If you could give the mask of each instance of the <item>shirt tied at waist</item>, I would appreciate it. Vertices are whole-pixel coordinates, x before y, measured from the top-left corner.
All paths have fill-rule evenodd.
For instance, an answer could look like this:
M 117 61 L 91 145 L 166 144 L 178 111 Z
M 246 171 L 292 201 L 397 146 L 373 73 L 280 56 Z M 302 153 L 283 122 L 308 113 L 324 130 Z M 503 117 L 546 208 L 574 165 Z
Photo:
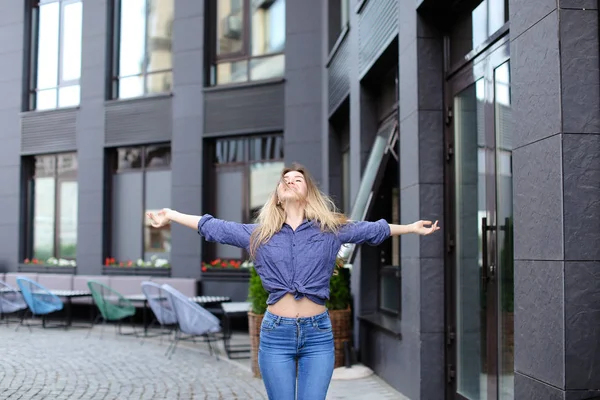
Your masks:
M 295 300 L 299 300 L 305 297 L 306 292 L 306 288 L 301 284 L 297 282 L 293 282 L 291 288 L 294 295 Z

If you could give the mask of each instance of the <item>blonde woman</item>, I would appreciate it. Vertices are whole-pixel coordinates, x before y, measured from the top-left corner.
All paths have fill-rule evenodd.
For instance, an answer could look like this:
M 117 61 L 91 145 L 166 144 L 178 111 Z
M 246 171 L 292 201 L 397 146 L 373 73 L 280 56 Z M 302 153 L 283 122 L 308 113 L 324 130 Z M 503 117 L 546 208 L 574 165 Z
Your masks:
M 256 270 L 269 294 L 266 311 L 261 328 L 258 361 L 269 399 L 280 400 L 325 400 L 334 367 L 334 345 L 331 324 L 325 303 L 329 296 L 329 282 L 333 272 L 336 256 L 343 243 L 378 245 L 390 236 L 412 233 L 426 235 L 438 230 L 437 222 L 419 221 L 409 225 L 392 225 L 383 220 L 372 222 L 351 222 L 342 214 L 336 212 L 331 200 L 319 190 L 306 169 L 298 165 L 283 169 L 280 182 L 261 210 L 256 224 L 243 224 L 219 220 L 210 215 L 197 216 L 187 215 L 166 208 L 156 214 L 148 213 L 154 227 L 161 227 L 172 221 L 197 230 L 208 241 L 236 246 L 247 250 L 253 259 Z

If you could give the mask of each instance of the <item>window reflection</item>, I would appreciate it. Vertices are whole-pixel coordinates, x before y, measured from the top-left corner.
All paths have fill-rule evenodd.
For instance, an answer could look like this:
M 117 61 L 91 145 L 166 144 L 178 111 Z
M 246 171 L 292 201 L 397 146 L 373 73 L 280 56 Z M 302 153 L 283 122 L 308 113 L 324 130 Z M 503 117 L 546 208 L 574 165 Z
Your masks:
M 255 220 L 260 210 L 276 187 L 284 167 L 284 162 L 265 162 L 263 163 L 254 163 L 250 165 L 250 217 L 251 221 Z
M 285 0 L 218 0 L 217 5 L 216 38 L 216 52 L 217 58 L 211 69 L 211 84 L 227 84 L 244 82 L 250 80 L 264 80 L 284 76 L 285 60 L 283 53 L 285 47 L 286 15 L 286 5 Z M 249 40 L 244 37 L 246 31 L 250 35 Z M 248 21 L 250 26 L 244 26 Z
M 64 37 L 62 43 L 62 81 L 68 81 L 80 79 L 81 67 L 82 25 L 82 5 L 80 1 L 76 3 L 65 4 L 63 11 L 63 33 Z
M 33 103 L 35 109 L 40 110 L 53 109 L 59 107 L 70 107 L 80 105 L 80 90 L 79 81 L 81 73 L 82 8 L 81 1 L 54 0 L 45 2 L 39 6 L 38 21 L 33 21 L 34 26 L 38 25 L 38 29 L 35 33 L 33 46 L 37 48 L 36 73 L 36 80 L 33 95 L 35 99 Z
M 59 50 L 59 20 L 60 4 L 57 2 L 53 3 L 40 5 L 39 12 L 39 28 L 38 51 L 38 65 L 42 67 L 37 69 L 37 89 L 44 89 L 56 87 L 58 82 Z
M 252 15 L 252 55 L 263 55 L 283 51 L 285 43 L 285 0 L 277 0 L 268 6 L 265 4 L 271 2 L 252 2 L 257 6 L 253 6 Z
M 36 178 L 34 186 L 34 216 L 33 257 L 38 259 L 45 260 L 53 256 L 54 252 L 55 200 L 55 177 L 45 177 L 43 178 Z
M 34 158 L 35 167 L 31 182 L 33 219 L 30 223 L 33 230 L 32 247 L 26 255 L 44 262 L 52 257 L 72 259 L 76 257 L 77 245 L 78 185 L 76 180 L 77 164 L 76 153 L 65 153 L 63 154 L 38 156 Z
M 473 9 L 459 18 L 451 30 L 450 38 L 451 60 L 454 63 L 460 62 L 471 50 L 475 49 L 487 40 L 501 28 L 508 20 L 508 0 L 483 0 L 476 5 Z
M 172 90 L 172 38 L 174 7 L 174 0 L 120 0 L 120 22 L 119 67 L 118 74 L 119 78 L 118 93 L 118 98 L 132 98 L 154 93 L 165 93 Z
M 77 181 L 66 181 L 60 183 L 59 189 L 60 203 L 59 249 L 59 257 L 64 258 L 76 258 L 77 236 L 77 223 L 78 201 L 78 185 Z
M 258 80 L 275 78 L 284 75 L 285 65 L 285 58 L 283 54 L 271 57 L 257 58 L 250 60 L 250 76 L 251 80 Z
M 243 48 L 244 33 L 244 0 L 217 0 L 217 19 L 216 24 L 217 34 L 216 53 L 219 55 L 235 53 L 241 52 Z

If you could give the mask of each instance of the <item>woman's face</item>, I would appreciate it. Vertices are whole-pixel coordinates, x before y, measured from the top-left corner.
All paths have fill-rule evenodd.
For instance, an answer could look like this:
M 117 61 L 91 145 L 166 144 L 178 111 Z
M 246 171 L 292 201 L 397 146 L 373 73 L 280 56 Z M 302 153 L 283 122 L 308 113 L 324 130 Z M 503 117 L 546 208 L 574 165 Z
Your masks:
M 305 199 L 308 191 L 304 175 L 300 172 L 296 171 L 290 171 L 284 175 L 282 180 L 279 184 L 277 190 L 277 194 L 280 202 L 292 201 L 296 201 Z

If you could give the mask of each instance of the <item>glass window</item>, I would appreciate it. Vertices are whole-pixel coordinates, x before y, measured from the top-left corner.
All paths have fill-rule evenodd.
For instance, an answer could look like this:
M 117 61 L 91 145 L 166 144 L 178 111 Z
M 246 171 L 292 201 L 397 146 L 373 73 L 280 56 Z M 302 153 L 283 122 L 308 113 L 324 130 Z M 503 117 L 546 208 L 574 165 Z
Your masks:
M 112 179 L 112 189 L 113 193 L 112 216 L 111 254 L 105 256 L 109 258 L 114 258 L 117 264 L 131 262 L 136 264 L 139 259 L 148 262 L 158 258 L 169 262 L 171 249 L 171 234 L 170 225 L 158 229 L 152 227 L 146 217 L 146 213 L 150 211 L 156 212 L 165 207 L 170 207 L 171 201 L 171 148 L 169 144 L 158 144 L 148 146 L 130 147 L 113 149 L 111 157 L 114 161 L 115 168 Z
M 37 156 L 33 158 L 34 168 L 29 187 L 33 193 L 28 197 L 34 202 L 30 206 L 32 213 L 32 218 L 29 222 L 29 231 L 33 233 L 29 239 L 30 244 L 27 248 L 26 258 L 35 259 L 42 263 L 46 262 L 51 257 L 75 260 L 77 247 L 78 199 L 78 185 L 76 177 L 77 169 L 77 159 L 74 153 L 64 154 Z
M 213 214 L 220 218 L 238 222 L 254 222 L 261 208 L 275 189 L 284 166 L 283 159 L 283 134 L 270 135 L 235 138 L 217 139 L 214 143 L 214 162 L 215 186 L 212 192 Z M 244 255 L 241 250 L 225 245 L 209 245 L 208 252 L 213 258 L 223 258 L 240 259 Z
M 172 86 L 172 35 L 174 8 L 174 0 L 115 0 L 115 26 L 117 30 L 114 41 L 116 62 L 115 63 L 113 94 L 115 98 L 130 98 L 139 97 L 150 94 L 171 92 Z
M 80 90 L 82 30 L 82 5 L 81 0 L 41 0 L 38 6 L 32 10 L 32 51 L 33 55 L 32 60 L 33 80 L 31 88 L 30 110 L 43 110 L 78 106 L 80 102 Z
M 215 14 L 216 20 L 215 27 L 216 31 L 215 58 L 211 73 L 211 85 L 228 84 L 276 78 L 284 76 L 285 64 L 285 58 L 283 54 L 285 46 L 286 15 L 285 0 L 217 0 Z
M 452 64 L 460 63 L 469 52 L 476 49 L 486 41 L 508 22 L 509 13 L 508 6 L 508 0 L 481 0 L 478 4 L 460 17 L 451 29 L 450 36 L 450 56 Z

